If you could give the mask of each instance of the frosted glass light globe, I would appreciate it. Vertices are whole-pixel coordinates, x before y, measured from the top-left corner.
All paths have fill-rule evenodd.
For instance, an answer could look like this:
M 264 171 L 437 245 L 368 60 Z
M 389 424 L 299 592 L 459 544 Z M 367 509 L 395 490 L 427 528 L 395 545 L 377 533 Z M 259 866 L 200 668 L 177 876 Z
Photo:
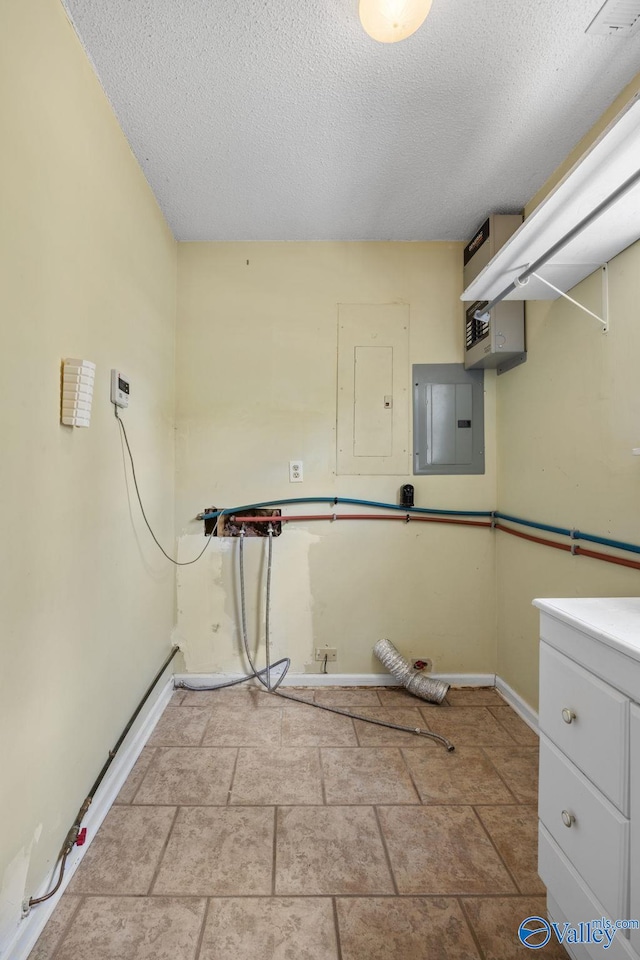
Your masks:
M 421 26 L 430 11 L 432 0 L 359 0 L 359 14 L 362 25 L 367 33 L 374 39 L 383 43 L 397 42 L 410 36 Z

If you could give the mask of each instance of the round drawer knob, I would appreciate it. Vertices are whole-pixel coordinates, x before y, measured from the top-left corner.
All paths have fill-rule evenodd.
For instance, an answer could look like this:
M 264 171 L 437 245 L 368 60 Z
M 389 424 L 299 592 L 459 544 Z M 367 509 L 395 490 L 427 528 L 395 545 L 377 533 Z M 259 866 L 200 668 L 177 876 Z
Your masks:
M 565 723 L 571 724 L 576 717 L 576 713 L 569 708 L 565 707 L 562 711 L 562 717 Z
M 571 827 L 575 821 L 575 816 L 567 810 L 563 810 L 561 815 L 563 822 L 566 827 Z

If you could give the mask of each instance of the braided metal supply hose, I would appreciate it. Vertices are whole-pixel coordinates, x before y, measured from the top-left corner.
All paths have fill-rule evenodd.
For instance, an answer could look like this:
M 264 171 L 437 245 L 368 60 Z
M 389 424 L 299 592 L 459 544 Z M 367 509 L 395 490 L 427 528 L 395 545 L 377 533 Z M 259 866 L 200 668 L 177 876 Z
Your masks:
M 420 698 L 433 703 L 441 703 L 446 695 L 450 685 L 445 682 L 418 674 L 408 661 L 401 656 L 389 639 L 381 639 L 374 645 L 374 654 L 395 678 L 411 693 Z

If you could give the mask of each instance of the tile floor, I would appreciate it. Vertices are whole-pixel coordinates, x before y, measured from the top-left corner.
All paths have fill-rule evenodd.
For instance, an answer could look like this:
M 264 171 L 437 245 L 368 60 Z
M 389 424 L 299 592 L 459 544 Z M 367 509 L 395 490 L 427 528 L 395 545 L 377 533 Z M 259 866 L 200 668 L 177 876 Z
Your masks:
M 544 888 L 536 872 L 537 738 L 493 689 L 450 691 L 444 704 L 433 707 L 395 688 L 297 690 L 304 698 L 440 733 L 455 742 L 454 754 L 429 740 L 279 699 L 255 689 L 236 689 L 212 693 L 176 692 L 29 959 L 34 960 L 507 960 L 531 955 L 517 940 L 517 926 L 526 916 L 544 913 Z M 549 944 L 540 955 L 567 959 L 561 947 Z

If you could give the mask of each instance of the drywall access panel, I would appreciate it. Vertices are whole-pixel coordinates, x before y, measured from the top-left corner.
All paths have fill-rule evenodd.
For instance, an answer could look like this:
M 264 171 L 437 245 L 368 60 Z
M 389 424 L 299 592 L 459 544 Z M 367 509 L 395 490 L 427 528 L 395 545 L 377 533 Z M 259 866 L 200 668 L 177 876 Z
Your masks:
M 413 412 L 414 436 L 414 474 L 436 475 L 457 474 L 485 474 L 484 439 L 484 370 L 466 370 L 462 364 L 418 364 L 413 366 L 414 407 Z
M 406 475 L 409 469 L 409 305 L 393 304 L 338 304 L 337 474 Z

